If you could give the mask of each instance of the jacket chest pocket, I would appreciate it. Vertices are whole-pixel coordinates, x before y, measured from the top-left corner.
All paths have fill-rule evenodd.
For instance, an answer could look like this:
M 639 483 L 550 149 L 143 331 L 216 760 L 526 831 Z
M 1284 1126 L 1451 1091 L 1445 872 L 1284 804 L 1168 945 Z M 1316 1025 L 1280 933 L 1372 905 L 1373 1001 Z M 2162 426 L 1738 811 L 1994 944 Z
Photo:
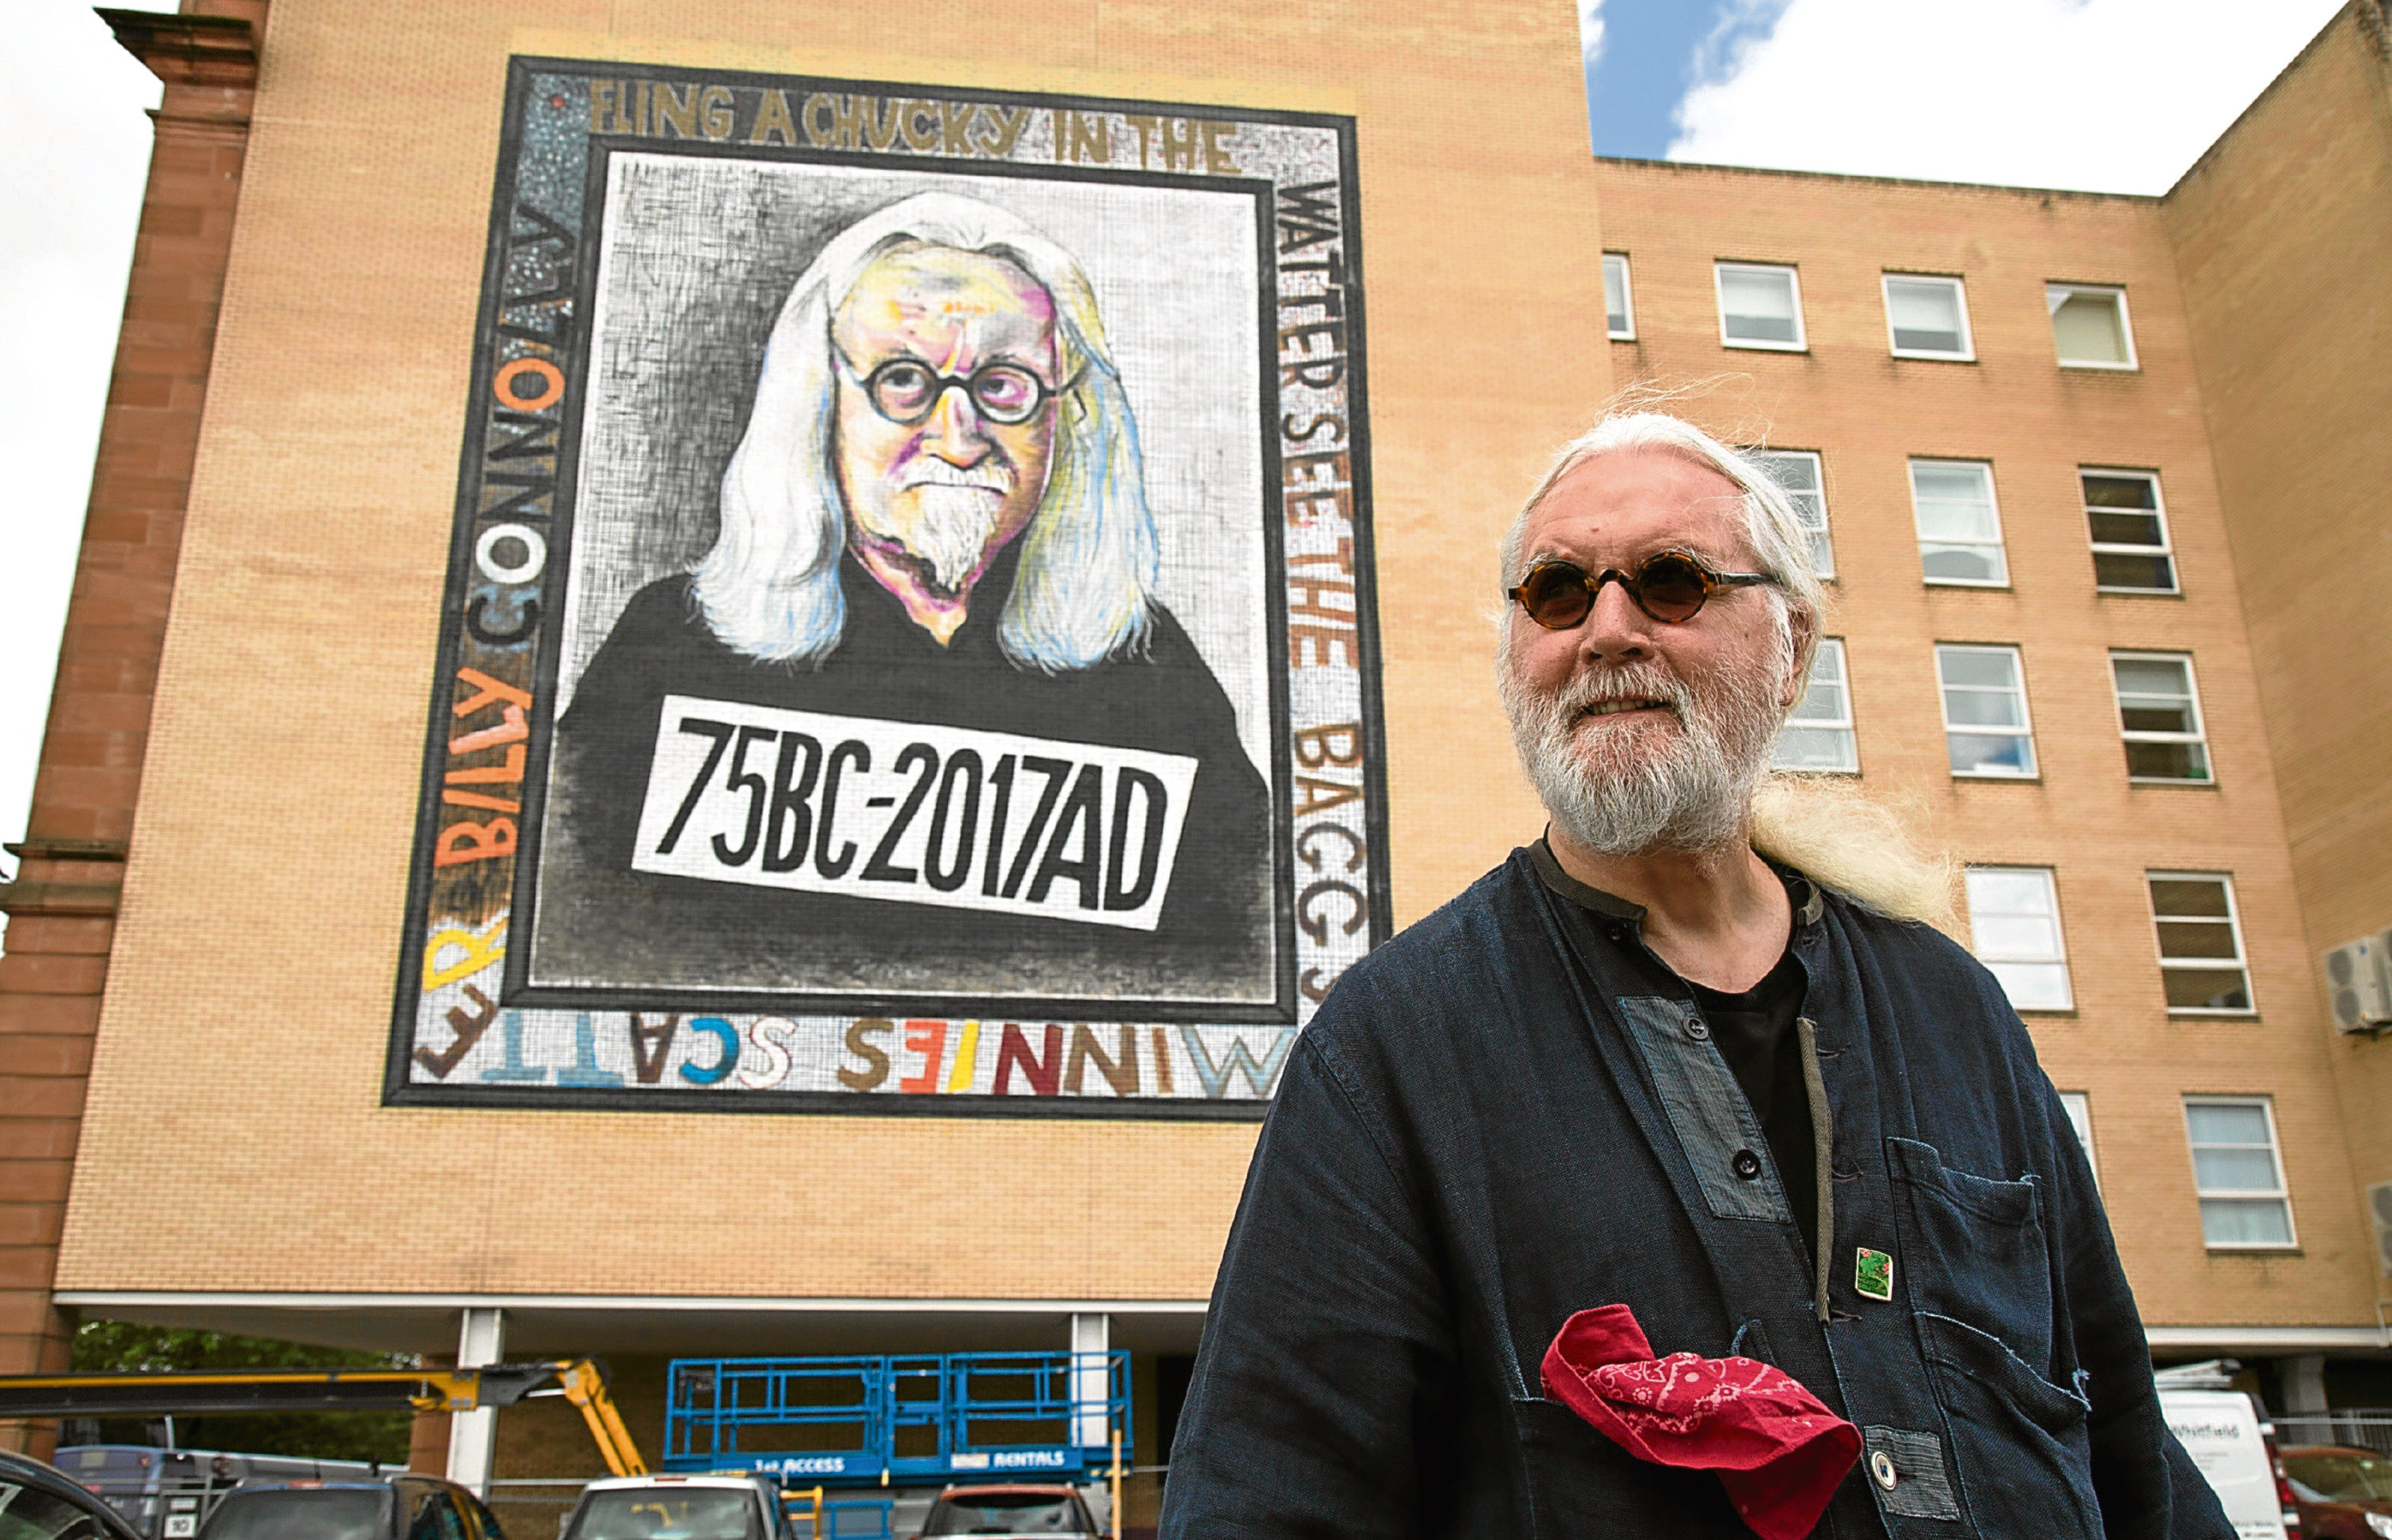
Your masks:
M 1953 1318 L 1991 1335 L 2046 1379 L 2052 1374 L 2052 1301 L 2049 1255 L 2043 1221 L 2040 1184 L 2033 1178 L 2007 1182 L 1947 1168 L 1936 1148 L 1917 1141 L 1891 1137 L 1885 1142 L 1902 1235 L 1897 1265 L 1906 1270 L 1906 1289 L 1914 1311 Z

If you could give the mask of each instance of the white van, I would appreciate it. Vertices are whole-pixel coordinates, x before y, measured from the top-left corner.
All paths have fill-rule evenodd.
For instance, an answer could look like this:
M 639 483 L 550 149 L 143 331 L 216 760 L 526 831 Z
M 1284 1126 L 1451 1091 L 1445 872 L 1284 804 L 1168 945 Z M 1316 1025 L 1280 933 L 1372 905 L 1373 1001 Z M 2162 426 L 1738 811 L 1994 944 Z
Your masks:
M 2226 1377 L 2218 1365 L 2205 1364 L 2162 1371 L 2156 1377 L 2164 1419 L 2216 1491 L 2239 1540 L 2285 1540 L 2298 1534 L 2298 1513 L 2282 1496 L 2270 1429 L 2262 1422 L 2251 1396 L 2225 1387 Z

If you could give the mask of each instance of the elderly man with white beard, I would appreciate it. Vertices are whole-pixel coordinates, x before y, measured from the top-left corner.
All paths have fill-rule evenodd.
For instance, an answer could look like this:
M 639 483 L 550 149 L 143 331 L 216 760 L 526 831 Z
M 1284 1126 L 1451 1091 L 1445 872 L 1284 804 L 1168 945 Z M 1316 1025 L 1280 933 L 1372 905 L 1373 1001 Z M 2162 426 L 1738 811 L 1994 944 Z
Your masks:
M 1616 414 L 1565 449 L 1506 537 L 1498 678 L 1521 757 L 1551 819 L 1543 836 L 1344 976 L 1292 1055 L 1228 1242 L 1169 1469 L 1164 1536 L 2231 1536 L 2217 1502 L 2160 1417 L 2145 1338 L 2083 1153 L 2024 1030 L 1990 974 L 1925 921 L 1948 902 L 1949 866 L 1914 855 L 1892 822 L 1847 792 L 1768 779 L 1774 733 L 1800 694 L 1821 621 L 1821 589 L 1787 498 L 1751 461 L 1674 417 Z

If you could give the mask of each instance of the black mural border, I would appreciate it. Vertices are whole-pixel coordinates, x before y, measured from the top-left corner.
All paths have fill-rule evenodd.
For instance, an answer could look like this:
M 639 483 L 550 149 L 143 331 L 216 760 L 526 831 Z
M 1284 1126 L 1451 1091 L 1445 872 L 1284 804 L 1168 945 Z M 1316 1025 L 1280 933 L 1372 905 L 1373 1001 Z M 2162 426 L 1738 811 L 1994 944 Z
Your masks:
M 1381 641 L 1379 637 L 1357 119 L 1350 115 L 947 84 L 653 65 L 622 59 L 512 56 L 508 62 L 446 583 L 429 701 L 383 1096 L 384 1105 L 840 1115 L 1260 1120 L 1276 1093 L 1248 1100 L 1136 1097 L 889 1096 L 831 1092 L 722 1093 L 703 1090 L 421 1085 L 410 1079 L 449 721 L 468 613 L 491 421 L 484 395 L 492 389 L 529 100 L 537 76 L 642 78 L 786 89 L 796 81 L 822 90 L 937 90 L 956 100 L 1057 110 L 1152 114 L 1320 129 L 1336 136 L 1339 209 L 1348 291 L 1346 404 L 1368 875 L 1368 933 L 1373 949 L 1393 934 Z M 604 167 L 618 149 L 1098 182 L 1230 190 L 1247 184 L 1264 207 L 1257 226 L 1259 342 L 1277 336 L 1276 181 L 944 157 L 686 140 L 589 134 L 580 228 L 575 232 L 574 315 L 558 335 L 568 378 L 550 501 L 548 570 L 570 572 L 574 489 L 591 358 L 588 333 L 598 264 L 583 248 L 604 211 Z M 1271 718 L 1278 736 L 1270 770 L 1280 832 L 1274 843 L 1274 925 L 1282 941 L 1273 1005 L 1199 1008 L 1186 1017 L 1202 1025 L 1282 1025 L 1294 1022 L 1297 956 L 1294 934 L 1294 816 L 1285 737 L 1291 722 L 1285 554 L 1276 347 L 1257 348 L 1266 409 L 1261 415 Z M 551 1001 L 549 991 L 517 988 L 518 952 L 507 947 L 500 1006 L 672 1009 L 682 996 L 700 1008 L 794 1010 L 839 1016 L 933 1010 L 942 1015 L 1052 1014 L 1174 1021 L 1173 1005 L 1115 999 L 1083 1001 L 644 990 L 628 1006 L 580 990 Z M 510 896 L 509 937 L 530 925 L 535 851 L 542 824 L 552 723 L 539 722 L 529 743 Z M 562 630 L 552 624 L 540 639 L 533 669 L 535 700 L 552 700 Z

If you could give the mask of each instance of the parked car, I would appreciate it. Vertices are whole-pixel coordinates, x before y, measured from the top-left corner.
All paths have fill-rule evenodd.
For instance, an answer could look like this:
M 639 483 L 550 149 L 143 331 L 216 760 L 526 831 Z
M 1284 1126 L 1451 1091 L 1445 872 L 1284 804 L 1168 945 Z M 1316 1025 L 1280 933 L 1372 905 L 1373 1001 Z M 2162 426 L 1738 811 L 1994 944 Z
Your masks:
M 101 1499 L 47 1464 L 13 1453 L 0 1451 L 0 1534 L 10 1540 L 144 1540 L 140 1534 Z
M 2282 1458 L 2300 1511 L 2303 1540 L 2392 1540 L 2392 1458 L 2367 1449 L 2340 1446 L 2306 1446 L 2283 1450 Z
M 104 1500 L 149 1540 L 192 1540 L 200 1525 L 221 1499 L 240 1484 L 290 1480 L 345 1481 L 380 1479 L 383 1469 L 375 1463 L 117 1444 L 76 1444 L 58 1448 L 53 1457 L 54 1466 Z
M 244 1484 L 224 1497 L 199 1530 L 198 1540 L 506 1540 L 495 1517 L 466 1487 L 438 1478 L 409 1473 L 368 1481 L 292 1481 Z
M 1069 1485 L 1020 1484 L 951 1485 L 942 1492 L 927 1514 L 919 1540 L 943 1536 L 1097 1536 L 1100 1532 L 1077 1491 Z
M 663 1474 L 601 1480 L 589 1484 L 562 1533 L 560 1540 L 789 1540 L 777 1482 L 763 1476 Z

